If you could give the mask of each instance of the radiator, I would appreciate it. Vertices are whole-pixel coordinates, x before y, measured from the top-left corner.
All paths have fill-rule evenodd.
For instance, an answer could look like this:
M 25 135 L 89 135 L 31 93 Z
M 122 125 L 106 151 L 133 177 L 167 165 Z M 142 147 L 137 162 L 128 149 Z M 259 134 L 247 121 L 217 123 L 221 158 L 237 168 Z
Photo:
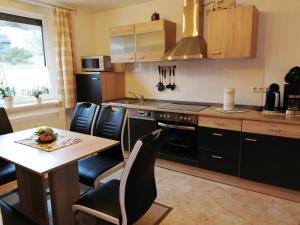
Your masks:
M 44 113 L 39 115 L 35 115 L 18 118 L 12 118 L 10 121 L 12 125 L 14 131 L 18 131 L 42 126 L 47 126 L 56 128 L 65 129 L 66 127 L 65 114 L 64 110 L 57 110 L 59 111 L 48 113 Z

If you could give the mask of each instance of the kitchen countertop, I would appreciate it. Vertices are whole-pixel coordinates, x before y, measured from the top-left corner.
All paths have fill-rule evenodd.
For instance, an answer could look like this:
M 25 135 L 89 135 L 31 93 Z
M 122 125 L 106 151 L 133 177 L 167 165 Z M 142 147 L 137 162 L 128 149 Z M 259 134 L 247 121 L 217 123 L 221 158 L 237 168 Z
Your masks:
M 246 112 L 228 113 L 223 113 L 216 110 L 217 107 L 221 107 L 221 104 L 201 103 L 194 103 L 197 105 L 206 105 L 209 107 L 201 111 L 195 112 L 196 111 L 178 110 L 168 109 L 164 108 L 160 108 L 160 104 L 170 103 L 170 101 L 160 100 L 145 100 L 144 104 L 140 104 L 138 100 L 134 99 L 120 99 L 122 100 L 117 100 L 104 103 L 102 105 L 122 106 L 126 108 L 135 109 L 170 112 L 189 114 L 204 116 L 234 119 L 249 120 L 265 122 L 270 122 L 300 125 L 300 116 L 287 116 L 284 114 L 278 113 L 264 113 L 258 109 L 261 107 L 256 107 L 238 106 L 238 109 Z M 185 102 L 175 102 L 177 103 L 188 104 L 192 104 Z

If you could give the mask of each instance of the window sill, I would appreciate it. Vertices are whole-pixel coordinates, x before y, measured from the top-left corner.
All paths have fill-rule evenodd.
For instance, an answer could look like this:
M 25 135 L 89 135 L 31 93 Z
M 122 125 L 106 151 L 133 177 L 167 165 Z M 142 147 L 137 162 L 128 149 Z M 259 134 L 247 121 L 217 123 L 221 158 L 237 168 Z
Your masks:
M 10 120 L 15 120 L 43 116 L 49 114 L 58 113 L 61 109 L 59 106 L 57 101 L 46 101 L 41 104 L 29 104 L 17 105 L 12 108 L 10 108 L 6 109 L 8 116 Z

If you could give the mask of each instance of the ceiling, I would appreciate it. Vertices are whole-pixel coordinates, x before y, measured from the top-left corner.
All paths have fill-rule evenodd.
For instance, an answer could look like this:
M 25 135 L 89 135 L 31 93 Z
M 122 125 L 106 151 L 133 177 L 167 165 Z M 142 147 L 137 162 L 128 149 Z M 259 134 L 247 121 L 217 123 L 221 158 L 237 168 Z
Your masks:
M 130 5 L 139 4 L 141 3 L 153 1 L 154 0 L 56 0 L 56 2 L 57 2 L 69 5 L 75 7 L 96 12 L 97 11 L 98 12 L 105 11 L 113 9 L 125 7 Z

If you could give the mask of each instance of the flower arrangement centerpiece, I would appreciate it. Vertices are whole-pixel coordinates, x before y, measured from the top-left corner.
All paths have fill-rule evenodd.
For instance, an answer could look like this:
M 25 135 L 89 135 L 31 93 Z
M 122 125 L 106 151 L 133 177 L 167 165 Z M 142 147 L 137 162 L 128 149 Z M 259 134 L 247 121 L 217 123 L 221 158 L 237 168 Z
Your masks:
M 47 143 L 55 141 L 57 137 L 52 128 L 48 127 L 40 127 L 42 128 L 37 128 L 37 129 L 34 133 L 38 138 L 37 137 L 36 141 L 42 143 Z

